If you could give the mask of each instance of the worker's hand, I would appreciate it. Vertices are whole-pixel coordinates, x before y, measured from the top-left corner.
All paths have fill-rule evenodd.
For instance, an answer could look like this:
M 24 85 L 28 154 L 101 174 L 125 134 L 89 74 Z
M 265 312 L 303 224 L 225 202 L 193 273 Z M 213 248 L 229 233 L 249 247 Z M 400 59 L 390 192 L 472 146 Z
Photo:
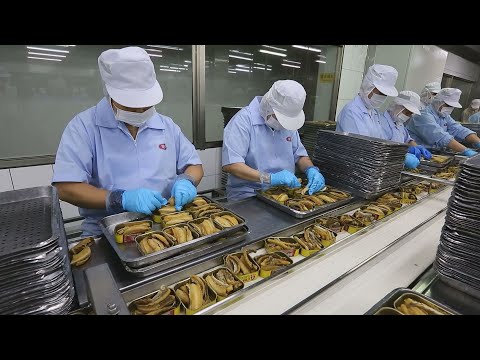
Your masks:
M 406 169 L 414 169 L 420 164 L 420 160 L 414 155 L 410 153 L 407 153 L 405 158 L 404 165 Z
M 472 146 L 476 149 L 480 149 L 480 142 L 476 142 L 478 143 L 473 143 Z
M 417 157 L 418 160 L 421 160 L 421 156 L 422 156 L 420 149 L 419 150 L 417 146 L 410 146 L 408 149 L 408 153 L 413 155 Z
M 197 190 L 195 186 L 189 180 L 185 179 L 180 179 L 175 182 L 173 186 L 171 195 L 175 200 L 175 208 L 177 211 L 181 211 L 182 207 L 187 204 L 193 201 L 193 200 L 197 194 Z
M 421 154 L 425 160 L 430 160 L 432 158 L 432 154 L 423 146 L 422 145 L 418 145 L 417 148 L 421 153 Z
M 474 156 L 478 154 L 479 153 L 471 149 L 466 148 L 461 154 L 461 155 L 470 157 Z
M 308 182 L 307 186 L 309 190 L 308 189 L 308 194 L 311 195 L 321 190 L 325 187 L 325 180 L 322 174 L 314 167 L 309 167 L 306 171 Z
M 275 173 L 271 174 L 271 176 L 270 181 L 272 186 L 284 185 L 288 187 L 293 188 L 300 187 L 301 185 L 296 176 L 291 172 L 287 170 L 282 170 L 282 171 Z
M 151 190 L 150 189 L 140 188 L 141 189 L 129 190 L 125 191 L 122 195 L 122 203 L 123 209 L 127 211 L 145 213 L 143 214 L 151 215 L 153 211 L 154 211 L 162 206 L 167 204 L 167 200 L 163 198 L 160 192 Z

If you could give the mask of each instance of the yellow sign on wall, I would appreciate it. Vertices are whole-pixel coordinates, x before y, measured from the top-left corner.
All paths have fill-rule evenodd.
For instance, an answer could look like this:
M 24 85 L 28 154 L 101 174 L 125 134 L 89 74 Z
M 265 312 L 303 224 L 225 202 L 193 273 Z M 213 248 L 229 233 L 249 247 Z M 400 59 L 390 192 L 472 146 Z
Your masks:
M 333 82 L 335 77 L 335 73 L 320 73 L 320 82 L 329 83 L 329 82 Z

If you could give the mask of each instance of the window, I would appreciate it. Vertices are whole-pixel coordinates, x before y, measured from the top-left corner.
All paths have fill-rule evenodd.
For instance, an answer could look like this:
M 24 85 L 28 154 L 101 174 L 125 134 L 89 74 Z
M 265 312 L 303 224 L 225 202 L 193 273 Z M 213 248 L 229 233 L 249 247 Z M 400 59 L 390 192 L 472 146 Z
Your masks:
M 337 59 L 340 47 L 331 45 L 206 45 L 205 51 L 205 131 L 207 143 L 222 140 L 223 136 L 224 120 L 222 108 L 230 108 L 243 107 L 249 104 L 255 96 L 263 96 L 275 81 L 286 79 L 296 80 L 305 87 L 307 95 L 304 110 L 306 117 L 306 121 L 323 121 L 334 120 L 335 109 L 332 109 L 332 102 L 336 104 L 335 88 Z
M 104 51 L 111 48 L 121 48 L 129 45 L 6 45 L 0 47 L 0 122 L 2 126 L 0 133 L 0 159 L 50 155 L 50 164 L 58 147 L 61 136 L 67 123 L 77 114 L 98 103 L 103 94 L 98 67 L 98 56 Z M 151 56 L 159 82 L 164 92 L 164 100 L 156 107 L 158 112 L 170 117 L 179 125 L 186 136 L 192 141 L 193 136 L 192 119 L 192 45 L 147 45 L 143 46 Z

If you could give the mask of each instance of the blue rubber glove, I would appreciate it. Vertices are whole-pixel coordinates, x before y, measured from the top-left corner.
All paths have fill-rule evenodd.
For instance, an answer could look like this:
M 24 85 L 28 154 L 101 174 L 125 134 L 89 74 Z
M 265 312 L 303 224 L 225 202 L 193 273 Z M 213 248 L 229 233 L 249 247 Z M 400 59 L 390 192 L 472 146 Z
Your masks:
M 480 149 L 480 142 L 476 142 L 478 143 L 473 143 L 472 146 L 476 149 Z
M 307 187 L 309 188 L 308 192 L 309 196 L 321 190 L 325 187 L 325 180 L 322 174 L 314 167 L 310 167 L 306 169 L 306 173 L 308 181 Z
M 466 149 L 460 154 L 462 155 L 470 157 L 474 156 L 478 154 L 479 153 L 471 149 L 466 148 L 468 149 Z
M 418 145 L 417 148 L 421 153 L 421 154 L 425 160 L 430 160 L 432 158 L 432 154 L 423 146 L 422 145 Z
M 420 149 L 419 149 L 415 146 L 410 146 L 408 149 L 408 153 L 413 155 L 417 157 L 419 161 L 421 158 L 421 154 L 422 156 Z
M 410 153 L 407 153 L 405 158 L 404 165 L 406 169 L 413 169 L 417 167 L 420 164 L 420 160 L 414 155 Z
M 168 201 L 164 198 L 162 196 L 160 192 L 151 190 L 150 189 L 140 188 L 141 189 L 129 190 L 125 191 L 122 195 L 122 203 L 123 209 L 127 211 L 145 213 L 143 214 L 151 215 L 153 211 L 154 211 L 162 206 L 167 204 Z
M 275 173 L 271 174 L 271 176 L 270 181 L 272 186 L 284 185 L 288 187 L 293 188 L 300 187 L 301 185 L 298 180 L 296 176 L 291 172 L 287 170 L 282 170 L 282 171 Z
M 180 179 L 175 182 L 172 188 L 171 196 L 175 198 L 175 208 L 177 211 L 181 211 L 182 207 L 187 204 L 193 201 L 197 194 L 197 190 L 195 186 L 189 180 L 185 179 Z

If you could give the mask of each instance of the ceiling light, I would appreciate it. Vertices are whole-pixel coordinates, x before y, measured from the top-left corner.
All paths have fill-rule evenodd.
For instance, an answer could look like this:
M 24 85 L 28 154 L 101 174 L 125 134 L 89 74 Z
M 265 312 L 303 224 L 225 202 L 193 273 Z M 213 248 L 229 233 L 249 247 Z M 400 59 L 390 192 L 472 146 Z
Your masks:
M 292 45 L 292 47 L 298 48 L 311 51 L 317 52 L 321 52 L 322 50 L 317 48 L 305 46 L 303 45 Z
M 253 61 L 253 59 L 252 58 L 248 58 L 240 56 L 232 55 L 229 54 L 229 57 L 234 58 L 245 60 L 249 61 Z
M 300 66 L 289 64 L 283 64 L 283 63 L 280 65 L 287 67 L 297 68 L 301 68 Z
M 61 59 L 47 58 L 43 58 L 37 57 L 27 56 L 27 58 L 32 59 L 46 60 L 51 61 L 62 61 Z
M 260 49 L 259 52 L 265 53 L 278 56 L 285 57 L 286 57 L 286 54 L 280 53 L 275 52 L 262 49 Z
M 29 46 L 25 47 L 28 49 L 35 50 L 49 51 L 56 52 L 65 53 L 69 53 L 69 51 L 67 50 L 62 50 L 46 48 L 38 47 Z
M 283 59 L 284 62 L 293 63 L 293 64 L 297 64 L 301 65 L 301 62 L 294 61 L 285 59 Z
M 51 54 L 41 53 L 28 51 L 28 54 L 34 55 L 47 56 L 56 57 L 65 58 L 66 56 L 67 55 Z
M 276 50 L 283 51 L 287 51 L 287 49 L 276 47 L 268 45 L 261 45 L 264 47 L 270 48 Z

